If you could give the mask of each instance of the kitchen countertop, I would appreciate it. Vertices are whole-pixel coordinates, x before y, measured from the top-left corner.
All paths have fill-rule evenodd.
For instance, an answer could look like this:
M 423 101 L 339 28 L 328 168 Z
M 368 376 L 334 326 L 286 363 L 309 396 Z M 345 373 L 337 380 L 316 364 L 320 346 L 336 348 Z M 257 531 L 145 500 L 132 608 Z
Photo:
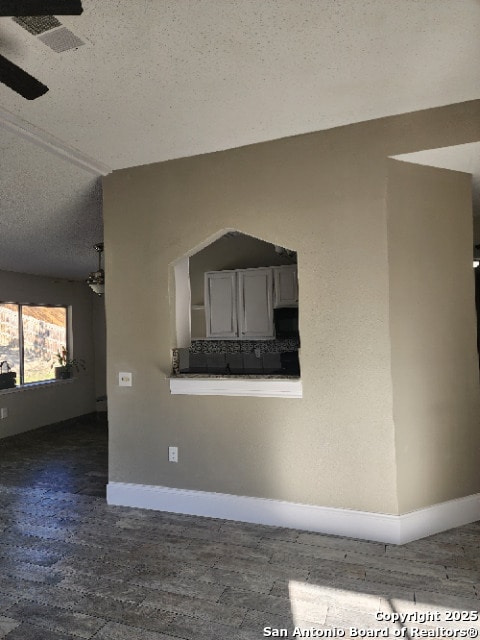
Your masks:
M 199 379 L 205 379 L 242 380 L 247 379 L 270 380 L 299 380 L 301 376 L 271 374 L 273 375 L 265 374 L 244 374 L 240 375 L 232 374 L 228 375 L 222 374 L 189 373 L 184 373 L 178 374 L 172 373 L 170 378 L 176 378 L 190 379 L 194 378 Z

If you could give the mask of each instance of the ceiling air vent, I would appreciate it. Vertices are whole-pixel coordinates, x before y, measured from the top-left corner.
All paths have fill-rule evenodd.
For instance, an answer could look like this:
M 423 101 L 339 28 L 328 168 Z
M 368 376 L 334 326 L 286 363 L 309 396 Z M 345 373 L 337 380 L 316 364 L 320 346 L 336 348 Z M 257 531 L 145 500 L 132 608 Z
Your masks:
M 26 16 L 22 17 L 13 17 L 12 20 L 32 34 L 37 35 L 41 34 L 51 29 L 61 26 L 61 24 L 59 20 L 53 16 Z
M 39 40 L 40 40 L 54 51 L 58 53 L 77 48 L 85 44 L 85 42 L 75 35 L 75 34 L 65 27 L 60 28 L 39 36 Z

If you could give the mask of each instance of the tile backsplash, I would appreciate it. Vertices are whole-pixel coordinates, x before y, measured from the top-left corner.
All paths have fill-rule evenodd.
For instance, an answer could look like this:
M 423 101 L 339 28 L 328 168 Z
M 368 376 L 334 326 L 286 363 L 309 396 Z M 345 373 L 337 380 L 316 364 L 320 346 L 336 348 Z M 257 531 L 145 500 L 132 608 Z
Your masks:
M 251 370 L 258 368 L 262 371 L 262 363 L 268 363 L 268 369 L 275 369 L 275 363 L 280 361 L 280 354 L 292 352 L 297 352 L 300 346 L 300 340 L 296 338 L 281 339 L 261 341 L 209 340 L 192 340 L 190 348 L 186 349 L 172 349 L 172 371 L 174 375 L 179 374 L 183 368 L 181 362 L 187 360 L 195 369 L 199 370 L 208 365 L 208 369 L 213 371 L 217 368 L 220 372 L 228 363 L 232 374 L 236 371 L 240 372 L 244 368 Z
M 191 345 L 189 349 L 190 353 L 254 353 L 258 348 L 262 354 L 272 352 L 276 353 L 299 350 L 300 344 L 300 340 L 297 338 L 289 339 L 267 340 L 263 341 L 229 340 L 192 340 Z

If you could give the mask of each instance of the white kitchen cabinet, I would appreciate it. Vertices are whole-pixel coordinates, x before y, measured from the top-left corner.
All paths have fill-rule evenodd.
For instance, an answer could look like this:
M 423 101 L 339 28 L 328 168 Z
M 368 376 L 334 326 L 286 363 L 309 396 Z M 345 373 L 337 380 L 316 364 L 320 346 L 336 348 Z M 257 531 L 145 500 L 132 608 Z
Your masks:
M 273 274 L 271 268 L 260 268 L 242 270 L 209 272 L 205 272 L 205 302 L 206 332 L 208 338 L 253 340 L 258 339 L 271 339 L 275 335 L 273 319 Z
M 229 271 L 210 272 L 205 273 L 205 305 L 206 331 L 207 337 L 215 337 L 221 339 L 238 338 L 238 327 L 237 304 L 238 299 L 237 290 L 237 275 L 235 271 Z
M 287 307 L 294 307 L 298 306 L 298 290 L 297 269 L 297 265 L 286 265 L 272 268 L 274 280 L 274 308 Z
M 243 339 L 262 339 L 274 337 L 273 307 L 273 276 L 271 268 L 257 268 L 237 271 L 237 280 L 239 300 L 238 309 L 238 323 L 239 337 Z

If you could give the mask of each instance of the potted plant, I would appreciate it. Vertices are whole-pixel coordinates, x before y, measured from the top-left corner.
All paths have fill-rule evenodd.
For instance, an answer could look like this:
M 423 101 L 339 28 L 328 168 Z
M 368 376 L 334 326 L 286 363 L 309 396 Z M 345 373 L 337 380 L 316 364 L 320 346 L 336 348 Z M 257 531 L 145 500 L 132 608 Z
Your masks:
M 54 363 L 51 365 L 55 367 L 55 379 L 69 379 L 72 375 L 72 371 L 74 368 L 78 372 L 86 369 L 84 359 L 70 358 L 66 347 L 62 347 L 61 351 L 57 352 Z
M 16 387 L 16 372 L 11 371 L 11 367 L 8 362 L 5 360 L 0 363 L 0 390 L 12 388 Z

